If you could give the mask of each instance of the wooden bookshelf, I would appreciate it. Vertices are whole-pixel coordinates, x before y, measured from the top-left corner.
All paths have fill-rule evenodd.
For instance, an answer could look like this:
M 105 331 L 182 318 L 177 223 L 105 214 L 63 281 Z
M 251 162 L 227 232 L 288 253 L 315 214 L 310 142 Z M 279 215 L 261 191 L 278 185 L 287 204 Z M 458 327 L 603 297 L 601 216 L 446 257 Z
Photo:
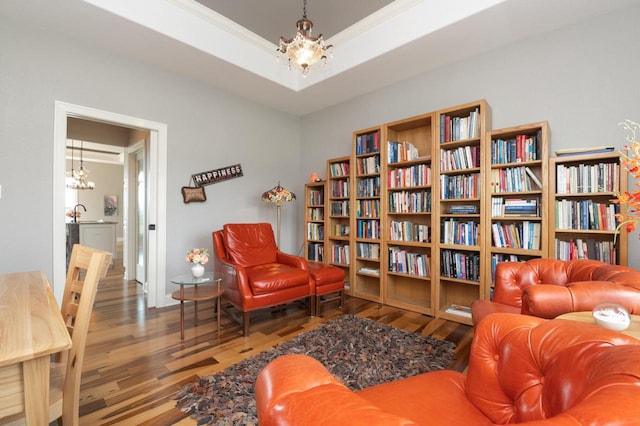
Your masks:
M 483 217 L 486 203 L 482 203 L 483 182 L 487 158 L 484 150 L 489 149 L 486 139 L 491 113 L 487 102 L 482 100 L 440 110 L 435 113 L 436 130 L 435 157 L 432 166 L 439 181 L 434 182 L 433 197 L 434 201 L 433 210 L 435 224 L 432 239 L 437 242 L 433 254 L 434 275 L 437 279 L 435 316 L 471 325 L 471 318 L 458 312 L 450 312 L 452 307 L 458 306 L 467 309 L 475 299 L 484 298 L 489 291 L 485 289 L 488 283 L 483 279 L 485 264 L 482 260 L 483 239 Z
M 434 314 L 435 287 L 431 278 L 432 270 L 432 239 L 433 226 L 432 203 L 432 150 L 435 131 L 434 114 L 430 113 L 398 121 L 384 125 L 387 163 L 385 168 L 386 182 L 384 197 L 383 248 L 386 259 L 384 294 L 384 303 L 390 305 L 430 315 Z
M 483 281 L 491 284 L 483 287 L 485 299 L 491 299 L 494 280 L 495 265 L 504 261 L 523 261 L 535 258 L 548 257 L 548 209 L 546 205 L 548 198 L 548 183 L 549 131 L 547 122 L 541 122 L 490 131 L 487 137 L 491 148 L 484 151 L 488 167 L 483 188 L 488 189 L 488 196 L 482 199 L 485 203 L 482 228 L 484 237 L 483 257 L 484 267 Z
M 325 245 L 324 262 L 339 267 L 345 271 L 345 292 L 351 295 L 350 277 L 351 252 L 350 248 L 351 182 L 351 156 L 346 156 L 327 160 L 327 179 L 325 191 Z
M 384 261 L 381 243 L 382 228 L 381 193 L 385 183 L 385 176 L 380 172 L 385 160 L 382 138 L 382 127 L 375 127 L 354 132 L 353 139 L 352 172 L 353 176 L 352 191 L 351 237 L 352 263 L 351 277 L 352 295 L 365 299 L 377 302 L 383 302 L 381 274 L 384 270 Z
M 551 221 L 549 240 L 549 252 L 551 256 L 560 259 L 589 258 L 620 265 L 628 265 L 628 237 L 626 232 L 616 233 L 617 221 L 612 217 L 618 206 L 612 203 L 618 192 L 628 191 L 628 178 L 625 170 L 621 165 L 621 154 L 615 151 L 583 155 L 568 155 L 550 158 L 550 185 L 548 210 Z
M 305 184 L 305 226 L 306 230 L 304 246 L 305 259 L 315 261 L 324 262 L 325 230 L 325 201 L 326 181 L 322 181 Z

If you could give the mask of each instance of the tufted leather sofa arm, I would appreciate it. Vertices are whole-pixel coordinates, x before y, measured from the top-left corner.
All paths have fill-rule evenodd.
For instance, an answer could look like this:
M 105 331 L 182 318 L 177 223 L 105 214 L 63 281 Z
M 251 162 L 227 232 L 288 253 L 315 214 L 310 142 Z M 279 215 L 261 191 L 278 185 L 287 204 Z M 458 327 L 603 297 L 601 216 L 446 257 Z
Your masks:
M 501 312 L 519 313 L 546 318 L 553 318 L 559 315 L 570 312 L 592 310 L 597 304 L 609 301 L 621 304 L 632 313 L 640 313 L 640 272 L 624 266 L 611 265 L 593 260 L 579 260 L 565 261 L 553 259 L 535 259 L 524 262 L 505 262 L 497 264 L 495 277 L 494 296 L 491 301 L 474 301 L 472 305 L 472 317 L 474 325 L 490 313 Z
M 317 361 L 304 355 L 285 355 L 271 362 L 259 375 L 256 384 L 256 399 L 260 425 L 400 425 L 413 424 L 436 426 L 483 426 L 521 423 L 530 426 L 559 425 L 563 426 L 592 425 L 639 425 L 640 419 L 640 340 L 593 325 L 565 320 L 549 320 L 517 314 L 492 314 L 477 326 L 472 345 L 467 375 L 449 370 L 431 372 L 351 392 L 337 380 Z

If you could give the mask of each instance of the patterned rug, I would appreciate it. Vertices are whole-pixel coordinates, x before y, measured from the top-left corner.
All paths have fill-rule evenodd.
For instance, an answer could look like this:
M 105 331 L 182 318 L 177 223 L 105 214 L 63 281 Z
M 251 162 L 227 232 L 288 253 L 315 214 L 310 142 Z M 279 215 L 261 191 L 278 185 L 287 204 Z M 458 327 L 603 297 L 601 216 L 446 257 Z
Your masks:
M 454 344 L 403 330 L 381 323 L 351 315 L 344 315 L 268 350 L 233 365 L 214 375 L 201 378 L 198 382 L 185 386 L 175 397 L 178 407 L 187 412 L 202 425 L 230 426 L 235 425 L 258 425 L 254 393 L 254 383 L 258 374 L 270 361 L 283 354 L 306 354 L 317 359 L 335 376 L 353 391 L 373 385 L 448 367 L 453 359 Z

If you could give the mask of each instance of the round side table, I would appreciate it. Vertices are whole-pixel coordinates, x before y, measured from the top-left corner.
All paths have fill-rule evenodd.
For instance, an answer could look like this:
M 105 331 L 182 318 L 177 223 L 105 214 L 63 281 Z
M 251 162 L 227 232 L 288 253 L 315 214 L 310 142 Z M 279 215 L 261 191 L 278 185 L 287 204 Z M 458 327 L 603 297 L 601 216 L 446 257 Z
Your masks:
M 194 326 L 197 326 L 197 306 L 199 301 L 216 299 L 217 323 L 217 331 L 220 335 L 221 305 L 221 297 L 225 290 L 221 287 L 222 275 L 214 272 L 206 272 L 203 276 L 195 279 L 190 273 L 184 274 L 171 278 L 171 282 L 180 286 L 180 289 L 175 291 L 171 295 L 173 299 L 180 301 L 180 320 L 181 340 L 184 340 L 184 301 L 194 301 Z
M 560 319 L 564 319 L 593 324 L 595 324 L 595 320 L 593 319 L 591 311 L 582 311 L 580 312 L 572 312 L 560 315 L 555 318 Z M 631 319 L 631 323 L 629 327 L 625 330 L 621 331 L 621 333 L 640 339 L 640 316 L 636 315 L 630 315 Z

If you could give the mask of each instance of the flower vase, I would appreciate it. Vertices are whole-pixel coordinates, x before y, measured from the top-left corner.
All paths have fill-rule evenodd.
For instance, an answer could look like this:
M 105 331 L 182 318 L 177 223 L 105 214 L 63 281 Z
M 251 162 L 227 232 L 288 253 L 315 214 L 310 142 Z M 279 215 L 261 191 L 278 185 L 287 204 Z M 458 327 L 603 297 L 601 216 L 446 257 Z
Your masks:
M 198 263 L 191 266 L 191 271 L 194 278 L 199 278 L 203 276 L 205 271 L 205 269 L 203 265 L 199 263 Z

